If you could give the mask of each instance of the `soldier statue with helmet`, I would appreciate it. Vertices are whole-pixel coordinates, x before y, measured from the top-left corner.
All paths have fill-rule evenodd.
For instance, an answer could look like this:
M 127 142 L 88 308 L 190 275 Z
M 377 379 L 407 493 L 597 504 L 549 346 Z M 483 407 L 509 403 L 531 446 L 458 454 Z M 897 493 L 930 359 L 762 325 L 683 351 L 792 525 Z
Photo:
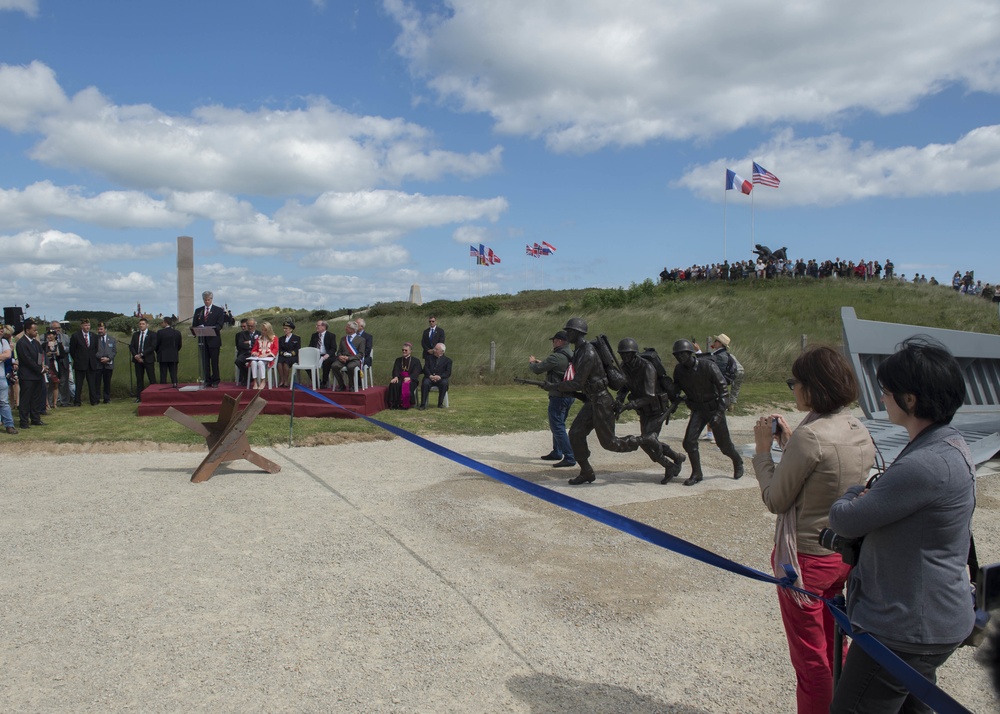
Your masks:
M 603 448 L 614 451 L 623 451 L 621 442 L 615 438 L 615 416 L 614 400 L 608 391 L 608 380 L 604 364 L 595 346 L 586 339 L 588 325 L 582 318 L 569 318 L 564 328 L 569 342 L 574 345 L 573 357 L 562 382 L 543 385 L 547 390 L 569 395 L 582 393 L 583 405 L 573 421 L 569 433 L 570 444 L 581 472 L 568 482 L 573 485 L 594 482 L 595 473 L 589 461 L 590 451 L 587 444 L 587 436 L 595 430 Z
M 685 460 L 685 456 L 676 452 L 668 445 L 659 441 L 660 430 L 671 414 L 676 394 L 672 381 L 666 374 L 654 350 L 648 350 L 640 357 L 637 341 L 632 338 L 624 338 L 619 342 L 617 350 L 622 360 L 621 365 L 627 384 L 619 390 L 615 404 L 616 415 L 626 410 L 636 410 L 640 420 L 640 436 L 619 439 L 628 447 L 620 450 L 631 451 L 641 447 L 651 460 L 663 466 L 666 471 L 660 484 L 666 484 L 681 472 L 681 465 Z M 663 374 L 659 376 L 657 365 Z
M 683 484 L 690 486 L 700 482 L 703 477 L 701 467 L 698 438 L 706 426 L 711 425 L 716 443 L 724 455 L 730 457 L 733 463 L 733 479 L 740 479 L 744 473 L 743 460 L 732 442 L 726 421 L 727 387 L 726 381 L 715 362 L 709 359 L 699 359 L 691 342 L 682 338 L 675 342 L 672 351 L 678 363 L 674 370 L 673 380 L 678 392 L 683 392 L 690 415 L 683 442 L 683 447 L 691 461 L 692 470 L 691 475 Z

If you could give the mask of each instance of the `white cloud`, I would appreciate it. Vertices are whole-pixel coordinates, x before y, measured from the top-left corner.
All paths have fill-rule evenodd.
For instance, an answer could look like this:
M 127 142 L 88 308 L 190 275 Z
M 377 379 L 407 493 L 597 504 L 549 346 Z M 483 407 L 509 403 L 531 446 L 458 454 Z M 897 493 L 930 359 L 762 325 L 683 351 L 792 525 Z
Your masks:
M 426 196 L 395 191 L 367 191 L 344 193 L 329 192 L 318 197 L 313 204 L 304 205 L 292 200 L 275 212 L 273 219 L 258 213 L 240 220 L 225 220 L 216 222 L 215 239 L 231 252 L 254 255 L 274 253 L 283 250 L 320 249 L 353 244 L 385 244 L 413 230 L 469 220 L 496 220 L 508 206 L 504 198 L 478 199 L 456 196 Z
M 489 230 L 485 226 L 467 225 L 457 227 L 453 234 L 453 238 L 457 243 L 462 244 L 476 245 L 487 240 L 490 234 Z
M 263 109 L 252 111 L 215 106 L 198 107 L 190 116 L 170 116 L 149 105 L 114 105 L 94 87 L 80 91 L 67 104 L 57 85 L 39 96 L 16 96 L 8 110 L 0 109 L 0 123 L 24 129 L 29 122 L 45 136 L 30 152 L 33 159 L 55 166 L 88 169 L 120 184 L 143 189 L 264 195 L 316 194 L 331 190 L 350 191 L 414 180 L 436 180 L 448 175 L 471 178 L 497 171 L 503 151 L 497 146 L 486 152 L 455 153 L 438 148 L 430 131 L 404 120 L 351 114 L 318 98 L 311 98 L 304 108 L 287 110 Z M 24 69 L 6 68 L 0 74 L 0 91 L 8 84 L 26 95 L 30 86 Z M 55 83 L 51 70 L 36 62 L 31 67 L 39 82 Z
M 103 283 L 106 289 L 117 292 L 127 292 L 131 293 L 152 292 L 156 286 L 156 282 L 148 276 L 137 272 L 129 272 L 131 273 L 117 275 L 103 279 Z
M 14 189 L 8 190 L 0 189 L 0 229 L 13 229 L 35 227 L 48 223 L 49 219 L 58 218 L 70 219 L 110 228 L 183 226 L 190 222 L 191 216 L 170 209 L 164 201 L 154 199 L 144 193 L 135 191 L 108 191 L 89 197 L 83 195 L 83 189 L 77 186 L 59 187 L 48 181 L 40 181 L 21 190 Z
M 20 262 L 61 265 L 83 260 L 90 262 L 94 245 L 79 235 L 53 230 L 27 231 L 1 238 L 4 248 L 5 262 L 15 263 Z
M 0 64 L 0 95 L 4 98 L 0 105 L 0 126 L 19 132 L 33 127 L 43 115 L 63 109 L 67 104 L 67 98 L 58 84 L 53 71 L 42 63 L 36 61 L 25 67 Z
M 658 138 L 681 139 L 717 135 L 749 126 L 796 122 L 829 122 L 845 112 L 899 113 L 951 83 L 986 92 L 1000 92 L 1000 10 L 994 0 L 883 2 L 789 3 L 782 0 L 693 2 L 642 0 L 613 4 L 600 0 L 514 0 L 500 3 L 477 0 L 448 0 L 448 13 L 422 12 L 405 0 L 384 0 L 385 7 L 402 28 L 396 47 L 438 95 L 468 111 L 490 113 L 501 133 L 544 137 L 549 146 L 556 151 L 591 151 L 607 145 L 638 145 Z
M 815 138 L 796 139 L 791 131 L 780 132 L 774 139 L 740 159 L 724 159 L 690 169 L 673 185 L 689 189 L 704 199 L 722 201 L 726 167 L 751 180 L 751 163 L 756 161 L 781 179 L 781 186 L 776 190 L 760 186 L 754 187 L 761 199 L 774 206 L 807 205 L 829 205 L 877 197 L 914 197 L 1000 190 L 1000 125 L 977 128 L 951 144 L 931 144 L 921 147 L 908 146 L 886 149 L 877 148 L 870 143 L 857 143 L 836 133 Z
M 38 0 L 0 0 L 0 11 L 20 11 L 33 18 L 38 16 Z
M 410 258 L 408 251 L 400 246 L 388 245 L 365 250 L 341 251 L 331 249 L 310 253 L 299 263 L 304 267 L 310 267 L 349 270 L 361 270 L 373 268 L 388 268 L 408 262 Z

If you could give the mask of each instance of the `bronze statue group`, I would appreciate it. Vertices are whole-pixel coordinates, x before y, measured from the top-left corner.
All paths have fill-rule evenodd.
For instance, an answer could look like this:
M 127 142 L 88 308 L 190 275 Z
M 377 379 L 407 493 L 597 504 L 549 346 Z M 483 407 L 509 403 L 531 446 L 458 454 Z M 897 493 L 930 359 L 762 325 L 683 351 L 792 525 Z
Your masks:
M 568 320 L 564 329 L 566 341 L 575 348 L 561 380 L 548 379 L 539 385 L 553 395 L 578 397 L 583 403 L 569 430 L 569 444 L 580 472 L 568 482 L 575 485 L 593 482 L 596 476 L 591 463 L 587 438 L 594 430 L 603 449 L 618 452 L 631 452 L 641 448 L 651 460 L 664 468 L 663 485 L 678 476 L 686 459 L 691 463 L 691 474 L 683 483 L 690 487 L 703 479 L 699 448 L 699 436 L 706 427 L 710 428 L 721 451 L 733 461 L 733 479 L 742 478 L 744 471 L 743 460 L 730 439 L 726 418 L 733 384 L 733 397 L 738 391 L 738 381 L 726 376 L 736 374 L 731 365 L 740 366 L 727 350 L 729 338 L 723 334 L 711 339 L 721 346 L 710 354 L 701 354 L 691 341 L 683 339 L 675 341 L 672 351 L 676 361 L 671 376 L 653 348 L 641 351 L 636 340 L 627 336 L 618 343 L 617 350 L 620 360 L 616 359 L 606 336 L 587 340 L 588 326 L 582 318 L 575 317 Z M 689 408 L 690 415 L 683 442 L 686 455 L 678 453 L 658 438 L 661 430 L 682 401 Z M 640 435 L 616 436 L 616 420 L 626 410 L 635 410 L 639 417 Z

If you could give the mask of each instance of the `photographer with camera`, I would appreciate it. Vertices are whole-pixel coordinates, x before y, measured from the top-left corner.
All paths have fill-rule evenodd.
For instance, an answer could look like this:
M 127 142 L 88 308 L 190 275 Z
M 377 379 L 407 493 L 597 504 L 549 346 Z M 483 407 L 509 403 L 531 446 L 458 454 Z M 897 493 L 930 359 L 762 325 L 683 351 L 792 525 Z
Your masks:
M 777 516 L 772 566 L 775 576 L 785 578 L 785 565 L 790 565 L 798 575 L 797 586 L 828 598 L 841 594 L 850 569 L 837 554 L 819 545 L 818 535 L 827 525 L 830 505 L 851 486 L 864 483 L 876 457 L 870 433 L 846 408 L 857 399 L 858 385 L 850 364 L 838 350 L 820 345 L 805 352 L 795 360 L 788 385 L 794 394 L 798 411 L 809 412 L 793 433 L 785 419 L 778 415 L 762 416 L 754 426 L 755 446 L 754 467 L 765 506 Z M 779 606 L 797 682 L 797 712 L 828 712 L 833 693 L 834 620 L 822 601 L 778 587 Z M 771 454 L 772 440 L 785 450 L 779 463 L 775 465 Z
M 890 421 L 907 429 L 909 443 L 880 478 L 869 486 L 853 486 L 833 504 L 829 515 L 830 527 L 842 538 L 863 539 L 857 565 L 848 581 L 847 613 L 853 628 L 870 634 L 932 682 L 936 682 L 936 671 L 972 631 L 975 620 L 967 566 L 970 552 L 971 521 L 975 505 L 975 471 L 967 444 L 959 432 L 948 424 L 965 399 L 966 387 L 959 363 L 943 346 L 926 338 L 909 338 L 877 368 L 877 378 Z M 931 712 L 858 645 L 850 648 L 830 712 Z

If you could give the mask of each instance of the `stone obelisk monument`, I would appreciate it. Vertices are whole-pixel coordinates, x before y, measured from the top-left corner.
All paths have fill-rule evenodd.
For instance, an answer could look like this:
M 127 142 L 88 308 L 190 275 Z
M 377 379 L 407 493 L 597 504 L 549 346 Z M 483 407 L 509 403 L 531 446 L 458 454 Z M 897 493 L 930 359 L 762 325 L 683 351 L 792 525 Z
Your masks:
M 180 320 L 190 319 L 194 312 L 194 276 L 193 253 L 193 238 L 188 236 L 179 236 L 177 242 L 177 315 Z

